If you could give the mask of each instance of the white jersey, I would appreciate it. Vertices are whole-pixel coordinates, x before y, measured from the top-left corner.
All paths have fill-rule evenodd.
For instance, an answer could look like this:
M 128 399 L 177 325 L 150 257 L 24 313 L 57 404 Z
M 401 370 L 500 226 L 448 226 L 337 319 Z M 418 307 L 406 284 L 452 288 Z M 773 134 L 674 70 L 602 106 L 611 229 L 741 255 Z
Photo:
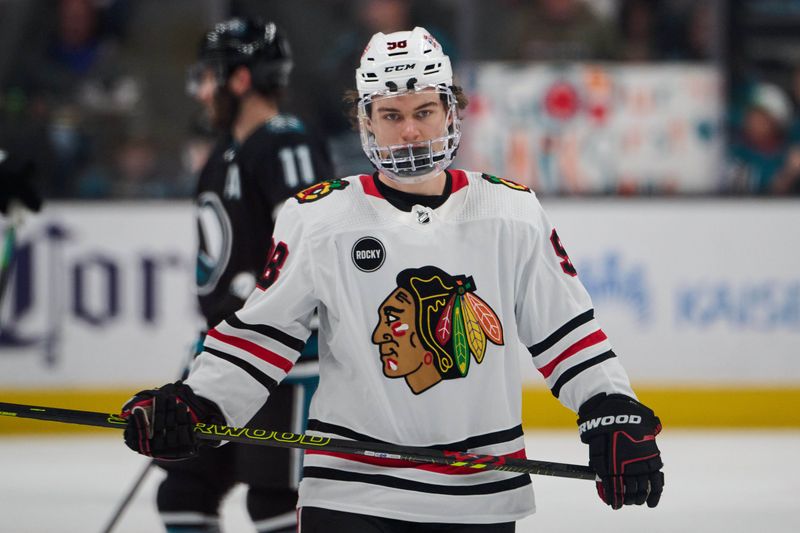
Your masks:
M 522 362 L 531 360 L 555 396 L 573 412 L 590 397 L 601 392 L 633 395 L 626 375 L 594 317 L 591 301 L 535 195 L 523 186 L 480 173 L 452 170 L 450 197 L 436 210 L 416 205 L 409 213 L 396 208 L 382 197 L 371 176 L 357 176 L 321 183 L 289 200 L 277 219 L 272 250 L 259 286 L 241 310 L 211 330 L 187 382 L 196 393 L 217 403 L 231 426 L 244 426 L 264 403 L 268 393 L 291 370 L 309 333 L 313 310 L 319 309 L 320 382 L 310 407 L 309 434 L 525 458 L 521 420 Z M 332 453 L 306 452 L 298 506 L 313 506 L 417 522 L 497 523 L 518 520 L 535 510 L 530 476 L 498 471 L 480 471 Z

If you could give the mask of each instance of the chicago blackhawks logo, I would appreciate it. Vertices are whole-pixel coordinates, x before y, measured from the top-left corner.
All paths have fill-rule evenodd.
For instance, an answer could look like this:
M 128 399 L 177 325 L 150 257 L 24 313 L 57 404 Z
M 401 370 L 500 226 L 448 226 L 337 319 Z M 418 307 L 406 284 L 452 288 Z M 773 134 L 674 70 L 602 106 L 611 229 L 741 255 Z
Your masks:
M 295 197 L 299 203 L 308 203 L 316 201 L 330 194 L 336 190 L 344 190 L 349 184 L 349 182 L 339 179 L 333 179 L 321 182 L 305 189 L 296 194 Z
M 396 276 L 397 287 L 380 305 L 378 322 L 372 334 L 372 342 L 378 346 L 385 376 L 389 378 L 404 378 L 410 389 L 417 395 L 443 380 L 466 377 L 472 358 L 479 365 L 484 359 L 488 342 L 500 346 L 504 344 L 502 325 L 495 312 L 476 293 L 476 287 L 472 276 L 453 276 L 434 266 L 426 266 L 418 269 L 406 269 Z
M 482 178 L 487 181 L 494 184 L 501 184 L 505 186 L 514 190 L 522 191 L 531 193 L 531 191 L 529 188 L 521 184 L 512 181 L 487 174 L 482 174 Z

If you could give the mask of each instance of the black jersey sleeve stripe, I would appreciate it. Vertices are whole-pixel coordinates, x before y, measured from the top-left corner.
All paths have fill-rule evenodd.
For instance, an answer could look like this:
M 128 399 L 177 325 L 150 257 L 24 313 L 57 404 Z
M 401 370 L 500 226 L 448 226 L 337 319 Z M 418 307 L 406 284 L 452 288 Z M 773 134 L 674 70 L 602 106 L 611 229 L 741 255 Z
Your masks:
M 265 324 L 250 324 L 244 323 L 235 313 L 228 316 L 224 321 L 233 328 L 253 331 L 272 339 L 282 344 L 295 351 L 302 352 L 305 346 L 305 342 L 273 327 Z
M 588 322 L 594 318 L 594 309 L 591 309 L 575 317 L 559 328 L 544 340 L 527 348 L 534 358 L 549 349 L 571 332 L 580 326 Z
M 495 494 L 530 485 L 530 475 L 524 474 L 504 480 L 473 485 L 461 486 L 443 485 L 419 482 L 387 475 L 359 473 L 321 467 L 308 467 L 303 467 L 303 478 L 318 478 L 339 481 L 364 483 L 398 489 L 424 493 L 451 495 L 476 495 Z
M 583 371 L 608 359 L 616 357 L 615 353 L 611 350 L 608 351 L 587 360 L 570 368 L 561 374 L 551 389 L 552 394 L 557 398 L 559 397 L 560 391 L 565 384 Z
M 523 436 L 522 426 L 519 425 L 508 429 L 471 437 L 457 442 L 427 446 L 425 447 L 442 450 L 461 451 L 465 451 L 469 449 L 512 441 L 517 438 Z M 336 435 L 354 440 L 368 442 L 377 442 L 387 444 L 391 444 L 357 432 L 345 427 L 320 421 L 316 419 L 309 419 L 307 429 Z
M 215 356 L 225 360 L 237 366 L 246 372 L 260 383 L 271 393 L 277 386 L 278 382 L 261 371 L 253 365 L 242 359 L 213 348 L 204 347 L 204 351 Z

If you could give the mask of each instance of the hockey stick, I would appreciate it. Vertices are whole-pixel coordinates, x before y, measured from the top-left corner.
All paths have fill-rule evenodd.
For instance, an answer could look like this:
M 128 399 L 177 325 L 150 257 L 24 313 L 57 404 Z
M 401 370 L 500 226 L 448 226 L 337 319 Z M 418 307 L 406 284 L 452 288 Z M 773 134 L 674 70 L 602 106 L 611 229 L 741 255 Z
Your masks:
M 156 461 L 151 458 L 144 466 L 123 498 L 117 505 L 114 512 L 101 533 L 111 533 L 122 516 L 130 504 L 152 468 L 156 465 Z M 184 365 L 181 372 L 182 375 L 188 367 Z
M 0 260 L 0 303 L 2 303 L 6 288 L 10 280 L 15 254 L 14 254 L 16 243 L 16 223 L 11 219 L 4 231 Z
M 139 474 L 130 488 L 116 508 L 114 513 L 103 530 L 103 533 L 110 533 L 114 528 L 131 501 L 149 473 L 154 465 L 154 460 L 149 460 Z
M 406 447 L 383 443 L 364 442 L 246 427 L 232 427 L 201 423 L 194 426 L 198 438 L 216 441 L 228 441 L 249 444 L 350 454 L 377 458 L 454 466 L 482 470 L 493 470 L 591 480 L 596 480 L 596 474 L 588 466 L 487 455 L 479 455 L 461 452 L 415 447 Z M 76 410 L 14 404 L 0 402 L 0 416 L 10 416 L 109 428 L 124 429 L 126 421 L 118 415 Z

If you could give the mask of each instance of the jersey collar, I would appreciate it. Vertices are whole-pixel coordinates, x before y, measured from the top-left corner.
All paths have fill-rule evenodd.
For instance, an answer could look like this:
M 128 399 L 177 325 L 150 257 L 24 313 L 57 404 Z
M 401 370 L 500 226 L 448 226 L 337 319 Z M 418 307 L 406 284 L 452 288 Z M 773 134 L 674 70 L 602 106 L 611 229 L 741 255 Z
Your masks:
M 467 174 L 462 170 L 447 170 L 450 192 L 445 201 L 434 209 L 418 204 L 411 206 L 411 210 L 407 211 L 394 205 L 385 198 L 372 175 L 360 175 L 359 180 L 362 186 L 364 193 L 368 196 L 369 202 L 377 211 L 383 215 L 416 228 L 432 228 L 436 226 L 436 221 L 446 219 L 453 213 L 461 209 L 465 203 L 469 184 Z M 420 220 L 426 216 L 419 211 L 425 211 L 428 215 L 430 222 L 421 225 Z
M 458 191 L 463 188 L 468 186 L 468 180 L 466 174 L 463 170 L 454 169 L 452 170 L 446 170 L 451 186 L 450 195 Z M 364 174 L 359 176 L 365 194 L 379 199 L 386 200 L 386 199 L 379 189 L 375 182 L 377 178 L 373 175 Z

